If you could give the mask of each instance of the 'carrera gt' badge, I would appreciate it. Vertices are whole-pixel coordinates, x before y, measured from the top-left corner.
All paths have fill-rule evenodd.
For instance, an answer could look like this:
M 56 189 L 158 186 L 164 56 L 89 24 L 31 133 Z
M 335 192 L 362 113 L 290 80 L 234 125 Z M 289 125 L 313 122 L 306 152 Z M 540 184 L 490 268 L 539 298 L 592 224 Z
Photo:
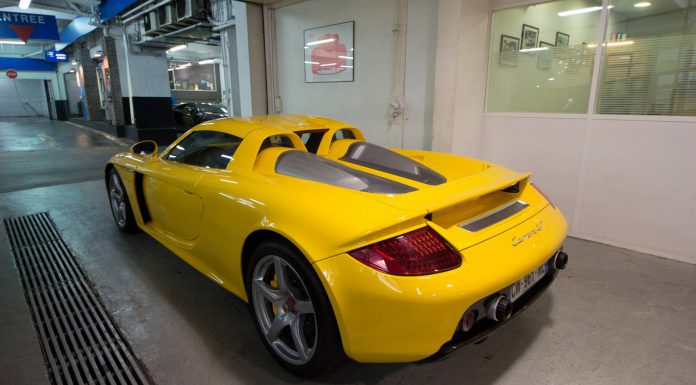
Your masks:
M 512 245 L 513 247 L 518 245 L 528 239 L 540 232 L 543 228 L 543 221 L 541 221 L 537 223 L 535 228 L 528 232 L 518 237 L 513 237 L 512 240 Z

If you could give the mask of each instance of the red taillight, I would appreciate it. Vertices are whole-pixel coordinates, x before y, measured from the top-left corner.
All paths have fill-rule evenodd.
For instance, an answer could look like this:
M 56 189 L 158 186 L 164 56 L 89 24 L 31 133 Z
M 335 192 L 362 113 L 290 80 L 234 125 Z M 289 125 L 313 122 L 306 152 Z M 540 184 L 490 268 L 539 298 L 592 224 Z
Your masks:
M 359 261 L 375 269 L 394 275 L 426 275 L 453 269 L 461 265 L 461 256 L 437 233 L 428 226 L 414 231 L 349 252 L 350 255 Z
M 534 184 L 532 184 L 537 191 L 546 199 L 553 208 L 557 208 L 556 207 L 546 194 L 536 185 Z

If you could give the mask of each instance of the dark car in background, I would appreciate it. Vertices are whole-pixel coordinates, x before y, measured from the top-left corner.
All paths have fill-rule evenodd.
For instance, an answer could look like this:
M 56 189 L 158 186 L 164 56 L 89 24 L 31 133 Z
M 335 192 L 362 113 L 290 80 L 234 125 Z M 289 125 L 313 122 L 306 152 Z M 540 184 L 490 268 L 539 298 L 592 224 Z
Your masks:
M 183 103 L 173 107 L 173 111 L 176 124 L 178 128 L 186 130 L 202 122 L 222 118 L 229 117 L 228 109 L 225 105 L 212 103 Z

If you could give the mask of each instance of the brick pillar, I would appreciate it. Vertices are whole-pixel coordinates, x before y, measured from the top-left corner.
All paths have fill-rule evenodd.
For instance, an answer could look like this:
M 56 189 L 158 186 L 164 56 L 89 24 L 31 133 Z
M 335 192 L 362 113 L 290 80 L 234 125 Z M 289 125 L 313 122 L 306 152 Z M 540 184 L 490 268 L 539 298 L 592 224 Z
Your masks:
M 80 73 L 82 89 L 81 91 L 84 102 L 83 105 L 86 119 L 92 121 L 104 121 L 104 116 L 99 97 L 99 89 L 95 63 L 89 55 L 89 50 L 85 48 L 78 48 L 77 53 L 78 59 L 81 65 L 81 71 Z
M 113 37 L 109 36 L 104 36 L 102 45 L 103 55 L 102 67 L 105 72 L 108 70 L 108 77 L 110 85 L 110 90 L 109 94 L 110 98 L 109 102 L 110 120 L 112 125 L 117 126 L 124 126 L 125 122 L 122 95 L 120 76 L 119 72 L 115 42 Z

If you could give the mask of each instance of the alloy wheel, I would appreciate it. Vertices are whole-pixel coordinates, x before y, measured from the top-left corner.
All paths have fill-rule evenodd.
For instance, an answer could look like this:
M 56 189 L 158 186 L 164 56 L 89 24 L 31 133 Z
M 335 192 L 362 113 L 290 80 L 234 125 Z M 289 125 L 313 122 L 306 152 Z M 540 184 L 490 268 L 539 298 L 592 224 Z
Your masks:
M 274 351 L 286 362 L 296 365 L 303 365 L 311 360 L 316 350 L 318 334 L 314 307 L 305 284 L 295 269 L 283 259 L 274 255 L 267 255 L 260 259 L 253 270 L 251 286 L 255 315 L 266 339 Z

